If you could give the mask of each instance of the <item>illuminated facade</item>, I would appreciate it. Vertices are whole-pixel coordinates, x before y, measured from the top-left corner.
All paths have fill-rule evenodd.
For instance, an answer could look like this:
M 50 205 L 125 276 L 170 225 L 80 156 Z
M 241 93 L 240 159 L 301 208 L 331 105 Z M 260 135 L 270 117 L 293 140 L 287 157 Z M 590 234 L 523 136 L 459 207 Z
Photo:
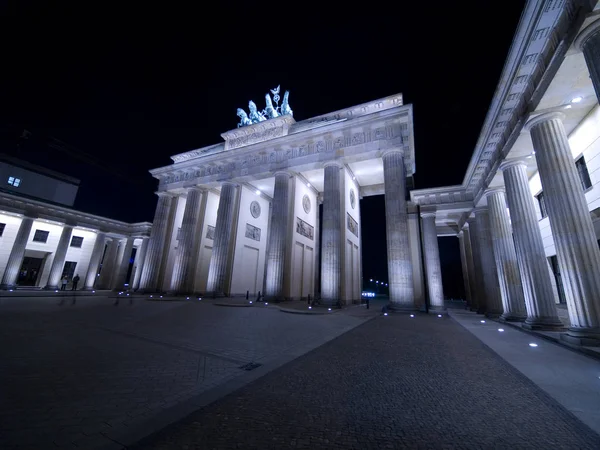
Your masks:
M 88 214 L 72 209 L 79 184 L 77 180 L 16 159 L 0 155 L 0 257 L 1 289 L 40 288 L 56 290 L 61 288 L 61 279 L 66 276 L 71 290 L 73 276 L 79 275 L 78 289 L 92 290 L 97 289 L 121 289 L 134 288 L 139 281 L 144 252 L 149 239 L 151 223 L 130 224 Z
M 411 191 L 411 198 L 415 203 L 435 210 L 437 235 L 459 237 L 467 300 L 473 309 L 491 316 L 524 322 L 527 328 L 563 331 L 562 338 L 567 342 L 578 345 L 600 345 L 600 158 L 600 109 L 598 103 L 600 88 L 600 8 L 595 1 L 531 1 L 526 2 L 503 72 L 462 185 Z M 569 325 L 565 328 L 557 313 L 556 303 L 566 303 Z

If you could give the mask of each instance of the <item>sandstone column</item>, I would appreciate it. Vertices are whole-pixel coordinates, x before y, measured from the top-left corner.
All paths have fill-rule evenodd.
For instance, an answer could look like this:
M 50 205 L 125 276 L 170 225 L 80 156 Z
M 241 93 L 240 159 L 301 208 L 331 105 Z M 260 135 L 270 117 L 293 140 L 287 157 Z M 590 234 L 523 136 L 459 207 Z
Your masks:
M 176 294 L 189 293 L 190 289 L 190 280 L 193 276 L 192 272 L 195 265 L 195 259 L 197 256 L 197 242 L 200 237 L 198 227 L 200 212 L 200 208 L 203 194 L 206 195 L 205 190 L 198 186 L 189 187 L 181 227 L 180 238 L 176 252 L 171 281 L 170 291 Z
M 287 243 L 290 224 L 290 183 L 291 175 L 287 172 L 279 172 L 275 174 L 275 182 L 270 224 L 269 245 L 267 257 L 265 298 L 275 300 L 284 300 L 284 291 L 283 293 Z
M 34 219 L 29 217 L 23 217 L 9 256 L 0 287 L 2 289 L 10 289 L 15 287 L 17 282 L 19 273 L 23 260 L 25 250 L 31 230 Z
M 106 250 L 100 271 L 100 275 L 96 284 L 98 289 L 110 289 L 111 284 L 115 270 L 115 264 L 117 257 L 119 240 L 113 237 L 109 242 Z
M 341 260 L 342 244 L 341 224 L 343 223 L 341 197 L 344 184 L 343 175 L 343 167 L 337 163 L 329 163 L 325 165 L 324 178 L 323 211 L 321 262 L 321 300 L 324 305 L 331 306 L 337 304 L 341 296 L 341 272 L 343 265 Z
M 479 251 L 480 261 L 483 277 L 483 285 L 485 292 L 485 311 L 480 307 L 480 311 L 489 317 L 499 317 L 503 312 L 502 302 L 497 270 L 493 250 L 489 215 L 487 207 L 475 208 L 475 216 L 478 227 Z
M 441 271 L 438 242 L 435 221 L 435 212 L 421 212 L 422 221 L 424 256 L 426 272 L 427 286 L 430 306 L 429 307 L 430 312 L 437 313 L 445 311 Z
M 470 279 L 473 275 L 469 273 L 466 250 L 465 238 L 463 229 L 457 235 L 459 241 L 459 245 L 461 261 L 461 266 L 463 277 L 466 305 L 468 309 L 471 306 L 472 302 L 470 282 Z
M 480 259 L 479 229 L 475 217 L 472 217 L 467 220 L 468 227 L 464 231 L 468 229 L 469 235 L 469 241 L 464 242 L 470 244 L 472 259 L 472 269 L 473 279 L 471 284 L 472 290 L 472 300 L 471 311 L 474 311 L 478 312 L 485 311 L 485 291 L 482 268 Z
M 98 232 L 96 238 L 94 246 L 88 267 L 88 269 L 85 277 L 83 290 L 93 290 L 96 280 L 100 263 L 105 249 L 106 239 L 106 235 L 102 232 Z
M 64 267 L 66 254 L 70 243 L 73 227 L 65 224 L 63 227 L 61 234 L 50 270 L 49 277 L 45 289 L 51 289 L 53 290 L 58 289 Z
M 526 126 L 530 130 L 546 204 L 561 273 L 563 277 L 571 326 L 562 338 L 573 343 L 589 345 L 600 345 L 600 252 L 589 211 L 562 121 L 562 113 L 548 113 L 535 117 Z
M 131 257 L 135 237 L 128 237 L 124 243 L 122 243 L 123 249 L 120 255 L 120 258 L 117 262 L 118 266 L 115 275 L 115 279 L 113 283 L 113 290 L 118 291 L 129 290 L 125 285 L 126 280 Z
M 151 231 L 150 239 L 146 253 L 140 280 L 140 291 L 155 292 L 158 288 L 158 279 L 169 224 L 172 196 L 166 192 L 158 192 L 158 202 Z
M 137 248 L 136 255 L 134 263 L 135 269 L 132 282 L 130 284 L 130 289 L 135 291 L 139 289 L 139 286 L 147 249 L 149 241 L 149 237 L 142 237 L 142 241 L 141 245 Z
M 533 197 L 530 191 L 526 163 L 522 160 L 507 160 L 500 165 L 503 174 L 514 235 L 514 239 L 527 313 L 525 327 L 532 329 L 562 329 L 563 325 L 557 315 L 552 287 L 541 235 L 535 210 Z
M 230 251 L 230 247 L 235 244 L 233 237 L 233 225 L 235 218 L 238 186 L 230 182 L 224 182 L 221 189 L 215 229 L 215 235 L 212 254 L 209 267 L 207 286 L 207 292 L 217 295 L 225 295 L 228 284 L 227 276 Z
M 387 243 L 389 291 L 391 305 L 394 309 L 405 310 L 415 310 L 412 267 L 409 243 L 408 228 L 408 218 L 406 200 L 406 183 L 404 157 L 401 151 L 395 150 L 384 153 L 383 157 L 385 192 L 386 231 Z
M 527 316 L 523 291 L 517 258 L 510 221 L 507 210 L 505 193 L 503 189 L 486 190 L 489 212 L 494 254 L 500 286 L 504 311 L 501 318 L 508 321 L 524 321 Z
M 600 101 L 600 20 L 596 20 L 583 29 L 575 41 L 575 47 L 583 52 L 586 63 L 598 100 Z

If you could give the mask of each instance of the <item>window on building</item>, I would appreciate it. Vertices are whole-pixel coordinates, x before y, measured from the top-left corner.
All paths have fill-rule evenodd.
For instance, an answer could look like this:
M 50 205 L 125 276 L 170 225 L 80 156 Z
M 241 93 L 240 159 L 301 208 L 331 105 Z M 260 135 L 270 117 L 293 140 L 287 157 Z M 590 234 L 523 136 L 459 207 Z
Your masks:
M 583 156 L 575 161 L 576 166 L 579 176 L 582 187 L 584 191 L 590 188 L 592 185 L 591 181 L 587 167 L 584 157 Z
M 13 177 L 9 177 L 8 180 L 8 184 L 14 186 L 14 187 L 18 187 L 19 186 L 21 181 L 19 178 Z
M 34 234 L 33 241 L 34 242 L 46 243 L 49 235 L 49 231 L 40 230 L 36 230 Z
M 6 225 L 5 223 L 0 223 L 0 237 L 2 236 Z
M 540 192 L 536 197 L 537 200 L 540 208 L 541 216 L 543 218 L 547 217 L 547 212 L 543 192 Z
M 80 248 L 82 247 L 83 237 L 77 236 L 72 236 L 71 242 L 70 245 L 72 247 Z

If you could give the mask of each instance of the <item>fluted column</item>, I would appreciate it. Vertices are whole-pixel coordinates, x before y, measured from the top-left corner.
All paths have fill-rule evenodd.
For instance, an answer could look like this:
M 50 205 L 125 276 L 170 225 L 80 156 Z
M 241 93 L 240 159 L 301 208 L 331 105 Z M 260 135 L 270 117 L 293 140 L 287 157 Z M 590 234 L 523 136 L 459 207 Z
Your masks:
M 158 290 L 158 281 L 166 238 L 169 225 L 170 213 L 172 201 L 172 196 L 165 192 L 157 192 L 159 198 L 155 214 L 150 237 L 141 276 L 139 290 L 147 292 L 153 292 Z
M 324 179 L 322 244 L 321 269 L 321 300 L 323 304 L 331 306 L 340 301 L 341 293 L 341 272 L 343 265 L 341 260 L 342 250 L 342 237 L 341 233 L 342 207 L 341 199 L 343 183 L 343 167 L 335 163 L 325 164 Z
M 386 231 L 388 263 L 389 292 L 391 304 L 394 309 L 409 310 L 415 310 L 413 276 L 408 233 L 408 218 L 406 200 L 406 181 L 404 159 L 403 153 L 399 151 L 390 151 L 383 155 L 385 194 Z
M 200 208 L 203 194 L 205 194 L 205 190 L 198 186 L 188 188 L 187 199 L 182 221 L 179 243 L 176 251 L 171 282 L 170 291 L 174 293 L 188 293 L 191 284 L 190 279 L 193 275 L 194 259 L 197 255 L 197 241 L 199 238 L 198 223 L 200 214 Z
M 51 266 L 48 280 L 45 289 L 50 289 L 54 290 L 57 289 L 59 284 L 64 267 L 66 254 L 70 243 L 73 227 L 69 225 L 64 225 L 59 240 L 57 247 L 55 251 L 53 261 Z
M 524 321 L 527 316 L 523 291 L 512 231 L 507 209 L 505 193 L 502 189 L 486 190 L 488 206 L 490 215 L 490 222 L 492 239 L 497 272 L 502 296 L 503 312 L 501 318 L 508 321 Z
M 114 282 L 112 284 L 113 290 L 117 291 L 121 291 L 126 289 L 125 284 L 129 267 L 135 237 L 128 237 L 123 244 L 122 242 L 123 248 L 121 253 L 120 251 L 119 259 L 117 262 L 118 265 L 116 270 Z
M 228 267 L 230 250 L 230 246 L 235 244 L 232 234 L 233 230 L 233 223 L 235 219 L 238 186 L 234 183 L 224 182 L 221 189 L 215 229 L 215 235 L 212 254 L 209 267 L 207 286 L 207 292 L 217 295 L 223 295 L 227 293 L 228 281 Z
M 115 269 L 115 263 L 117 258 L 118 248 L 119 241 L 114 238 L 109 242 L 103 259 L 99 277 L 96 285 L 98 289 L 110 289 L 111 283 Z
M 596 94 L 598 101 L 600 101 L 600 20 L 596 20 L 583 29 L 575 41 L 575 47 L 583 52 L 586 63 Z
M 472 301 L 470 279 L 473 275 L 469 272 L 467 260 L 466 246 L 465 241 L 464 230 L 461 230 L 457 235 L 459 242 L 459 246 L 461 261 L 461 266 L 462 270 L 466 304 L 467 308 L 471 307 Z
M 287 172 L 277 172 L 275 176 L 274 192 L 271 213 L 269 241 L 269 248 L 267 258 L 265 295 L 267 299 L 284 300 L 284 291 L 283 293 L 287 243 L 290 224 L 290 183 L 291 175 Z
M 545 200 L 566 294 L 571 326 L 563 338 L 574 343 L 590 345 L 600 345 L 600 253 L 589 211 L 562 121 L 563 115 L 559 113 L 547 113 L 533 118 L 527 125 L 532 139 Z
M 475 217 L 471 217 L 467 220 L 469 236 L 469 241 L 472 257 L 472 269 L 473 278 L 471 283 L 472 293 L 472 298 L 471 311 L 476 311 L 485 310 L 485 289 L 483 285 L 483 277 L 482 268 L 480 262 L 480 258 L 478 232 L 478 226 Z
M 493 250 L 488 209 L 485 207 L 475 209 L 475 217 L 477 224 L 478 231 L 477 235 L 479 242 L 479 255 L 483 278 L 483 286 L 485 294 L 485 308 L 480 303 L 478 312 L 484 313 L 489 317 L 499 317 L 503 312 L 502 302 Z
M 507 201 L 509 207 L 516 251 L 527 312 L 526 327 L 532 329 L 562 329 L 563 325 L 557 315 L 549 272 L 547 266 L 542 238 L 535 210 L 534 200 L 529 187 L 526 163 L 522 160 L 507 160 L 500 165 L 504 178 Z
M 90 260 L 85 278 L 83 290 L 93 290 L 97 278 L 98 270 L 105 249 L 106 239 L 106 234 L 102 232 L 98 232 L 96 238 L 94 246 Z
M 9 289 L 15 287 L 18 279 L 19 272 L 21 268 L 26 247 L 34 219 L 29 217 L 23 217 L 9 256 L 0 287 L 0 289 Z
M 130 286 L 131 290 L 138 290 L 139 288 L 143 266 L 145 262 L 145 257 L 149 241 L 149 237 L 143 237 L 141 245 L 138 247 L 134 263 L 135 268 L 132 283 L 131 281 Z
M 429 300 L 429 310 L 433 313 L 437 313 L 445 311 L 441 269 L 437 234 L 435 222 L 435 212 L 421 212 L 422 221 L 425 267 Z

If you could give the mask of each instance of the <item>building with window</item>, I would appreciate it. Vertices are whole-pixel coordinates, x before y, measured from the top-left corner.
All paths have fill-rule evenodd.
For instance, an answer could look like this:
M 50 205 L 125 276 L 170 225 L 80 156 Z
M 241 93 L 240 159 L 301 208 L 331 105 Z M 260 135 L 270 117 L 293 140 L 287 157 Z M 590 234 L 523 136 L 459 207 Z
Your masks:
M 70 282 L 75 275 L 79 275 L 78 289 L 119 289 L 134 288 L 140 277 L 144 253 L 149 237 L 151 224 L 146 222 L 130 224 L 81 212 L 72 209 L 78 189 L 79 181 L 75 179 L 5 155 L 0 155 L 0 272 L 2 276 L 0 288 L 5 289 L 30 288 L 58 289 L 62 278 L 66 276 Z
M 455 186 L 411 191 L 411 201 L 435 210 L 437 235 L 457 236 L 460 242 L 466 295 L 471 308 L 491 316 L 501 316 L 507 320 L 524 321 L 527 328 L 565 331 L 561 338 L 572 344 L 600 345 L 600 141 L 600 5 L 595 1 L 558 1 L 528 0 L 525 6 L 502 74 L 462 184 Z M 557 303 L 566 303 L 569 319 L 558 320 Z

